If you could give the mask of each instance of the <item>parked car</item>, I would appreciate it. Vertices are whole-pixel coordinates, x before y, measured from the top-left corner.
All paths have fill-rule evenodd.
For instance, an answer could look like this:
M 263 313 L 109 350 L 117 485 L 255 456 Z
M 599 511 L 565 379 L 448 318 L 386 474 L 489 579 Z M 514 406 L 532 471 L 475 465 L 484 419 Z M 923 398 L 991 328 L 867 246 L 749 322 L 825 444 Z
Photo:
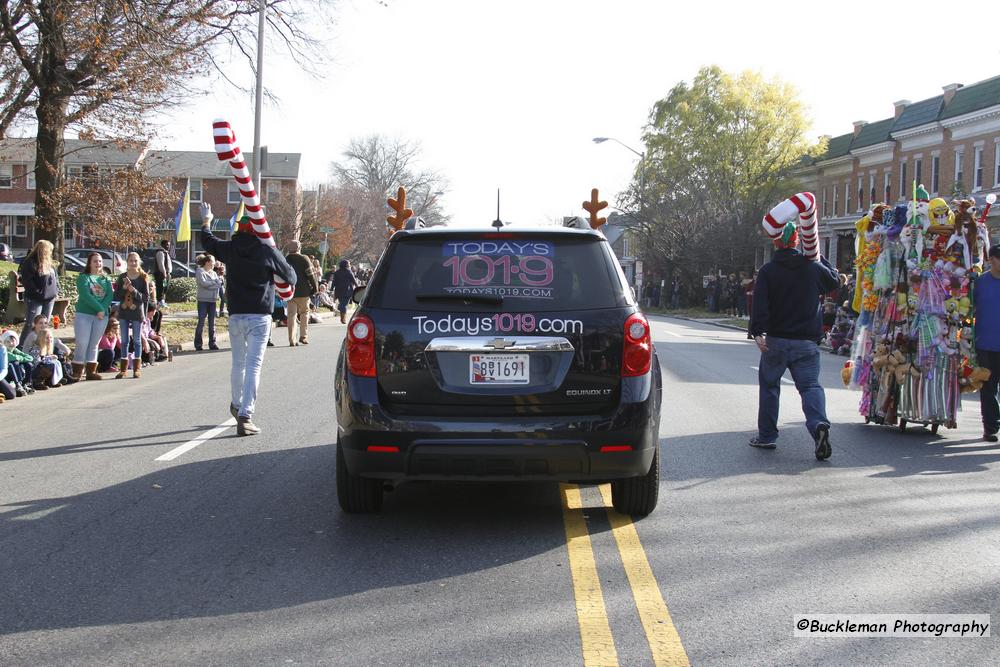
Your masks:
M 65 270 L 73 272 L 83 272 L 86 267 L 86 260 L 70 254 L 68 252 L 63 255 L 63 263 Z M 22 255 L 17 257 L 13 258 L 13 262 L 19 265 L 27 255 Z M 105 273 L 111 274 L 111 269 L 105 264 L 103 269 Z
M 659 429 L 662 377 L 649 326 L 604 235 L 591 229 L 549 228 L 433 228 L 398 231 L 391 238 L 367 286 L 354 294 L 359 305 L 350 322 L 336 368 L 335 393 L 338 426 L 336 482 L 339 505 L 348 513 L 380 510 L 384 488 L 408 480 L 529 480 L 610 482 L 615 510 L 641 516 L 656 508 L 659 484 Z
M 0 243 L 0 261 L 12 261 L 13 255 L 11 250 L 9 246 L 5 243 Z
M 195 278 L 195 269 L 190 265 L 178 259 L 172 259 L 171 277 L 175 278 L 188 277 Z M 155 255 L 157 248 L 147 248 L 140 253 L 143 269 L 148 273 L 152 274 L 155 267 Z
M 110 268 L 113 274 L 117 274 L 126 270 L 126 264 L 122 255 L 109 249 L 97 248 L 74 248 L 66 251 L 66 254 L 71 255 L 85 262 L 89 253 L 94 252 L 100 253 L 104 259 L 104 265 Z

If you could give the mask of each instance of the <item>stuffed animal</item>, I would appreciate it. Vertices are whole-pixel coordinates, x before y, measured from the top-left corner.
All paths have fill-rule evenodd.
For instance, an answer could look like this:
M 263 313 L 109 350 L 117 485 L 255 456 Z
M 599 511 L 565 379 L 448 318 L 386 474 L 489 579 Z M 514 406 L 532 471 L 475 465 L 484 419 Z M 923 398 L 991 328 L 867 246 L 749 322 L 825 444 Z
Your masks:
M 841 377 L 843 382 L 845 386 L 849 386 L 852 374 L 853 369 L 853 365 L 852 361 L 847 361 L 842 368 L 841 373 Z
M 960 373 L 959 382 L 961 389 L 961 393 L 970 393 L 980 391 L 985 382 L 990 379 L 991 373 L 989 369 L 981 367 L 973 368 L 969 366 L 963 366 Z
M 946 201 L 939 197 L 931 200 L 928 205 L 928 212 L 930 219 L 930 225 L 926 231 L 931 234 L 944 234 L 950 237 L 955 231 L 955 215 Z

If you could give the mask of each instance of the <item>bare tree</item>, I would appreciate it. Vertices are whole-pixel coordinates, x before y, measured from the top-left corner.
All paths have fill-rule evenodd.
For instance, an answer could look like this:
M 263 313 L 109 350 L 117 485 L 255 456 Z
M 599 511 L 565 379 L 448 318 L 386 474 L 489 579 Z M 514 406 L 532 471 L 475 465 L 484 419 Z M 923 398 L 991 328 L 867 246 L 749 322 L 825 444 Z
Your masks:
M 0 0 L 0 90 L 4 95 L 0 108 L 0 139 L 12 127 L 33 120 L 37 128 L 35 216 L 41 236 L 62 244 L 60 211 L 54 207 L 63 178 L 64 134 L 72 128 L 84 139 L 99 135 L 135 140 L 145 135 L 145 122 L 152 113 L 179 103 L 196 77 L 213 67 L 226 77 L 214 49 L 228 47 L 254 61 L 245 46 L 255 43 L 257 3 L 237 0 Z M 270 27 L 295 58 L 304 63 L 316 62 L 320 44 L 302 30 L 305 4 L 321 5 L 311 0 L 269 0 Z
M 344 159 L 332 165 L 337 198 L 346 208 L 347 221 L 351 228 L 351 249 L 349 253 L 354 259 L 375 262 L 384 246 L 387 233 L 385 218 L 386 200 L 401 186 L 407 189 L 407 206 L 429 224 L 442 224 L 450 218 L 441 207 L 440 198 L 449 185 L 440 172 L 420 167 L 421 149 L 419 143 L 390 138 L 380 135 L 371 135 L 366 137 L 353 139 L 344 152 Z
M 119 248 L 128 246 L 143 247 L 153 244 L 157 235 L 156 226 L 149 223 L 161 218 L 162 211 L 159 202 L 176 200 L 177 196 L 168 179 L 149 178 L 142 169 L 128 168 L 106 171 L 95 168 L 85 170 L 84 176 L 67 180 L 53 193 L 45 194 L 52 208 L 64 213 L 69 221 L 79 223 L 87 235 L 100 241 L 103 247 Z

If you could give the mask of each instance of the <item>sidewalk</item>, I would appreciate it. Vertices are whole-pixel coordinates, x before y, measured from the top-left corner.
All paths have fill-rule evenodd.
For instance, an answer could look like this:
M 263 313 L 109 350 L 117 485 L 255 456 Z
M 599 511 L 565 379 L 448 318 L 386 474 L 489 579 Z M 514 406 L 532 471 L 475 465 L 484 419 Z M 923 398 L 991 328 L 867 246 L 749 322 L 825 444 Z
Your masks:
M 180 321 L 184 320 L 197 321 L 198 314 L 196 310 L 164 312 L 163 321 Z M 55 330 L 56 337 L 63 343 L 71 347 L 75 345 L 75 336 L 72 325 L 64 325 Z M 339 313 L 324 309 L 317 313 L 324 325 L 330 321 L 340 326 Z M 194 345 L 193 340 L 179 344 L 170 344 L 171 350 L 175 353 L 181 352 L 194 351 Z M 220 346 L 229 341 L 228 330 L 224 327 L 217 327 L 216 341 Z M 272 333 L 280 330 L 284 330 L 284 327 L 272 327 Z M 320 326 L 315 323 L 309 326 Z M 353 309 L 349 309 L 349 316 Z

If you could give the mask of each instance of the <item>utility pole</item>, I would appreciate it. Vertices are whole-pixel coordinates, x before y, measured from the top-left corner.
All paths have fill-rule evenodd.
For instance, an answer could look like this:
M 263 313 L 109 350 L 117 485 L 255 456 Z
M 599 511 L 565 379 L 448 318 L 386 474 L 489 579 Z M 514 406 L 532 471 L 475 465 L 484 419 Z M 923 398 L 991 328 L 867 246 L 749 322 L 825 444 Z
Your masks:
M 256 71 L 255 102 L 254 148 L 251 169 L 251 176 L 258 195 L 262 197 L 262 184 L 260 179 L 261 157 L 260 153 L 261 147 L 261 120 L 263 89 L 263 58 L 266 6 L 267 0 L 258 0 L 259 13 L 258 22 Z

